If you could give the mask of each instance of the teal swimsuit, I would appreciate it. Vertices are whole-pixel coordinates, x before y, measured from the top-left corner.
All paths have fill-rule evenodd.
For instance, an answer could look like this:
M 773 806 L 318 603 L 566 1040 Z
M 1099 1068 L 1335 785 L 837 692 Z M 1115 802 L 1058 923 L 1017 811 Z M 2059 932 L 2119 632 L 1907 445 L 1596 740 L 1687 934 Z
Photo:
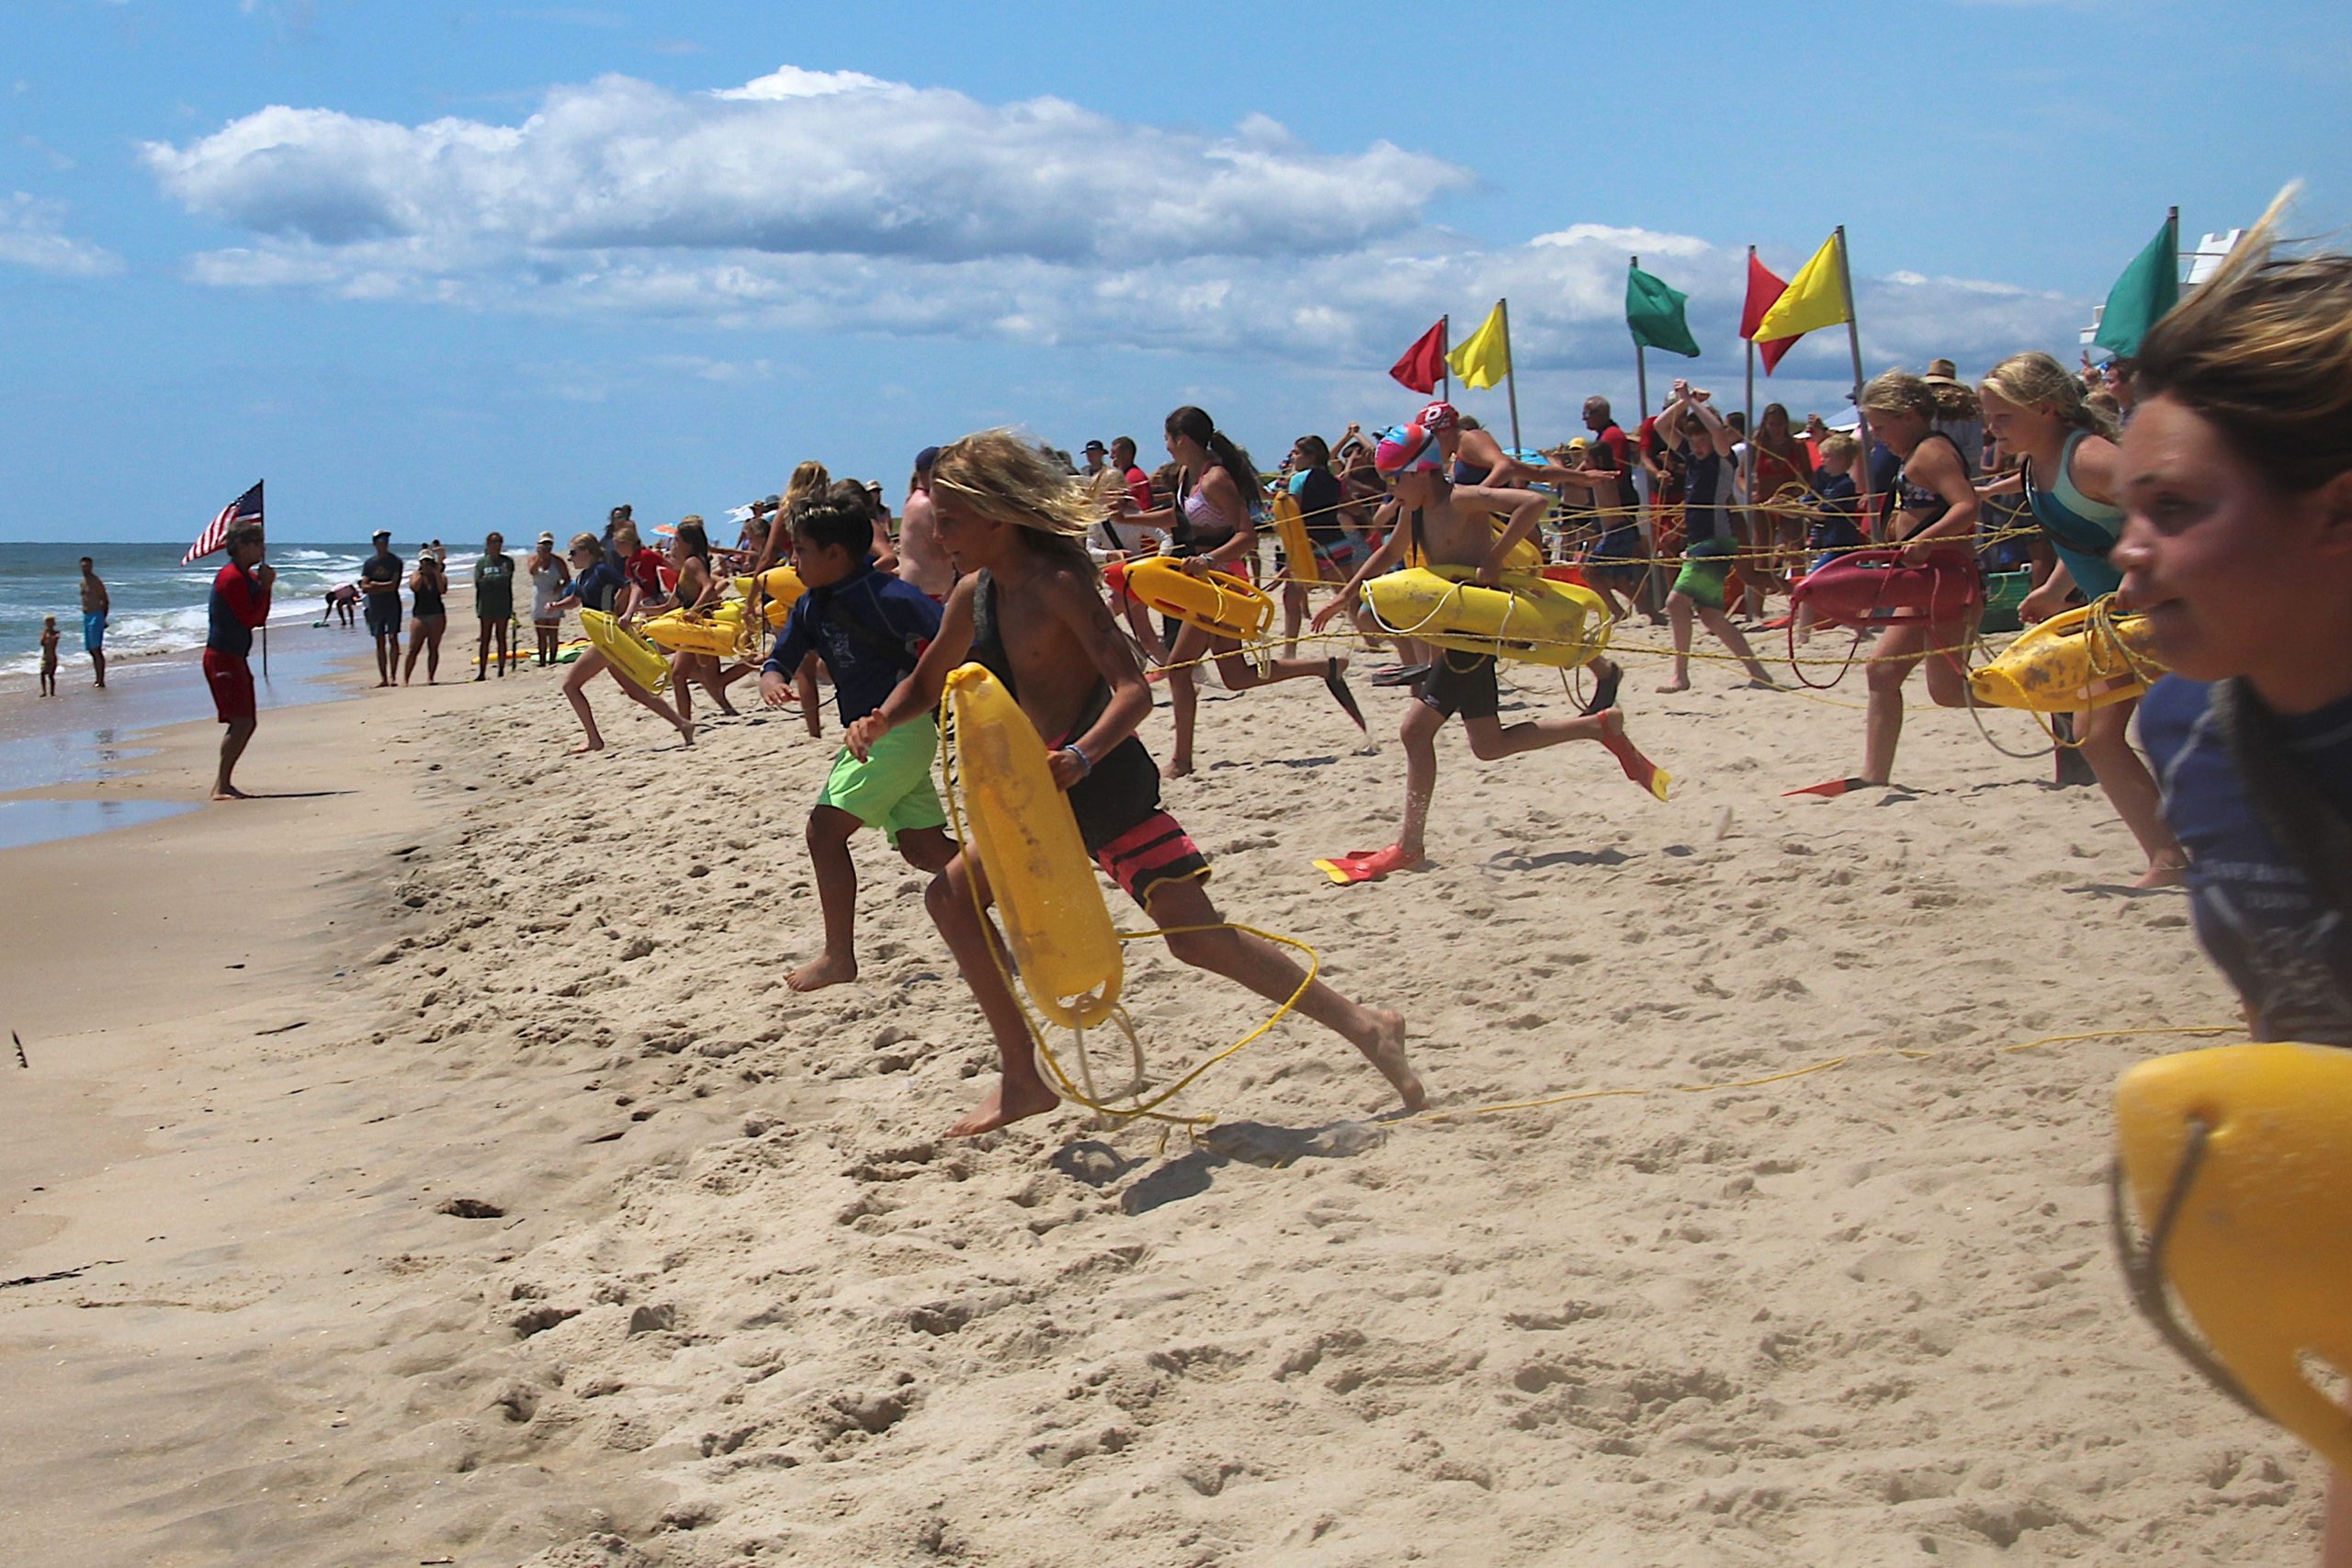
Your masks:
M 2079 431 L 2070 434 L 2061 455 L 2053 485 L 2047 491 L 2036 487 L 2030 462 L 2023 466 L 2026 496 L 2032 514 L 2086 598 L 2095 600 L 2118 591 L 2123 575 L 2108 558 L 2122 529 L 2125 514 L 2120 507 L 2088 499 L 2073 481 L 2070 470 L 2076 447 L 2091 433 Z

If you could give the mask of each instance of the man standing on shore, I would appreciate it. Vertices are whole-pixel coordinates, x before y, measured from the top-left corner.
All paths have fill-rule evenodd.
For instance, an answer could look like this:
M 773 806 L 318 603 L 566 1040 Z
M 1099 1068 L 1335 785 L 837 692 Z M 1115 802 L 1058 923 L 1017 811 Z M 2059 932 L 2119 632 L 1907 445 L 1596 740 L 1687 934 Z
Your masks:
M 390 550 L 390 533 L 380 529 L 372 536 L 376 554 L 361 567 L 359 586 L 365 597 L 365 613 L 368 628 L 373 634 L 379 676 L 379 688 L 393 687 L 400 657 L 401 559 Z
M 229 562 L 217 572 L 209 599 L 209 630 L 201 664 L 221 723 L 226 726 L 211 798 L 216 801 L 249 798 L 232 785 L 232 770 L 257 727 L 255 690 L 248 661 L 253 629 L 266 623 L 276 572 L 264 560 L 264 530 L 255 524 L 233 527 L 225 538 Z
M 110 599 L 106 585 L 95 571 L 93 558 L 85 556 L 80 558 L 81 580 L 80 588 L 85 650 L 92 659 L 97 689 L 106 687 L 106 661 L 104 650 L 104 636 L 110 610 Z

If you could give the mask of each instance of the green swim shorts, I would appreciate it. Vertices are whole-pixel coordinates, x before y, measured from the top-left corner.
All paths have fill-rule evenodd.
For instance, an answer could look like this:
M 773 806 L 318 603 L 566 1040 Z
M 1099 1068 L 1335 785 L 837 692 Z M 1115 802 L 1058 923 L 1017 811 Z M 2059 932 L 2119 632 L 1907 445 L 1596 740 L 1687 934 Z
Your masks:
M 865 825 L 883 830 L 895 842 L 899 833 L 910 829 L 945 827 L 946 815 L 932 779 L 932 765 L 937 752 L 938 734 L 935 721 L 928 717 L 888 731 L 875 744 L 867 759 L 862 762 L 844 748 L 837 756 L 819 803 L 854 815 Z
M 1720 537 L 1693 541 L 1685 548 L 1683 563 L 1673 584 L 1673 591 L 1682 593 L 1699 606 L 1720 611 L 1725 607 L 1726 579 L 1735 563 L 1736 543 Z

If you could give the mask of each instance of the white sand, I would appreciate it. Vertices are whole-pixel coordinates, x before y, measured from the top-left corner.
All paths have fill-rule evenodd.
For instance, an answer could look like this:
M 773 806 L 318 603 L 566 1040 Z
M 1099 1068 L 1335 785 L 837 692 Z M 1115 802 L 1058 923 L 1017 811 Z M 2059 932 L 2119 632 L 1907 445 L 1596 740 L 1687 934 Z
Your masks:
M 1986 749 L 1962 714 L 1915 715 L 1898 771 L 1924 794 L 1789 801 L 1777 793 L 1851 767 L 1860 714 L 1829 703 L 1736 690 L 1720 665 L 1670 700 L 1644 657 L 1626 683 L 1633 733 L 1679 780 L 1660 806 L 1589 745 L 1481 766 L 1448 731 L 1430 871 L 1341 890 L 1308 862 L 1393 837 L 1402 694 L 1362 688 L 1379 748 L 1370 754 L 1313 682 L 1204 704 L 1200 773 L 1169 801 L 1216 860 L 1227 914 L 1313 942 L 1340 987 L 1409 1013 L 1415 1062 L 1447 1111 L 1604 1087 L 1656 1093 L 1383 1128 L 1384 1086 L 1342 1042 L 1289 1022 L 1186 1097 L 1221 1124 L 1202 1141 L 1060 1113 L 972 1144 L 936 1137 L 984 1088 L 993 1055 L 904 866 L 861 838 L 863 979 L 808 999 L 780 984 L 817 934 L 799 826 L 831 754 L 783 717 L 714 727 L 689 754 L 606 687 L 595 698 L 615 753 L 580 761 L 551 678 L 345 704 L 263 728 L 248 785 L 356 791 L 327 801 L 266 803 L 6 857 L 19 903 L 77 877 L 103 945 L 52 931 L 7 963 L 37 1069 L 11 1082 L 0 1276 L 88 1271 L 0 1292 L 0 1557 L 46 1564 L 1064 1564 L 2295 1562 L 2314 1555 L 2319 1463 L 2195 1382 L 2128 1307 L 2105 1231 L 2109 1085 L 2132 1059 L 2199 1043 L 2169 1036 L 1997 1051 L 2050 1032 L 2230 1021 L 2234 1009 L 2192 943 L 2178 895 L 2123 896 L 2135 852 L 2100 798 Z M 1130 995 L 1162 1067 L 1238 1036 L 1262 1010 L 1225 985 L 1136 953 Z M 250 865 L 272 919 L 232 939 L 196 902 L 226 857 Z M 1932 1048 L 1749 1090 L 1672 1094 L 1873 1047 Z M 211 739 L 204 727 L 139 788 L 186 790 Z M 80 1130 L 36 1145 L 32 1120 Z M 260 971 L 224 992 L 220 962 Z

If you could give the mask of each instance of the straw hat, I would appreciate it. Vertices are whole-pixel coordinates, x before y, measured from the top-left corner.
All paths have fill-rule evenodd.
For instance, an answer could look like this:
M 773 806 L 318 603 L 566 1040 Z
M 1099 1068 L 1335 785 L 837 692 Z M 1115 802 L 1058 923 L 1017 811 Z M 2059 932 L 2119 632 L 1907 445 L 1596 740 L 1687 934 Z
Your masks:
M 1939 357 L 1930 362 L 1923 379 L 1931 384 L 1959 385 L 1955 362 L 1949 358 Z

